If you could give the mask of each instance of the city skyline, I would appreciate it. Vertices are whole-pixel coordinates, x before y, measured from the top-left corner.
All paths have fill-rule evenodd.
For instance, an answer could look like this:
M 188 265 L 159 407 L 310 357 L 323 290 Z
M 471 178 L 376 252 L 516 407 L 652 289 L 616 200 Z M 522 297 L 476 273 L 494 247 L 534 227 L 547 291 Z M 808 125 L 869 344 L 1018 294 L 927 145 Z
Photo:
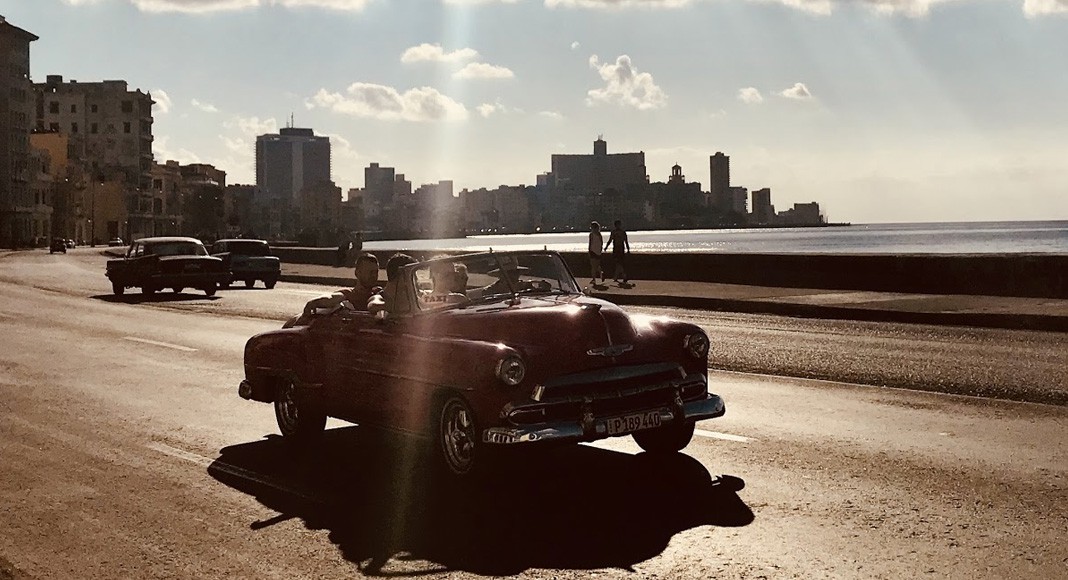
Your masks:
M 209 163 L 227 172 L 229 183 L 254 183 L 255 136 L 279 131 L 295 114 L 295 124 L 332 138 L 334 181 L 344 189 L 362 186 L 362 169 L 374 161 L 403 170 L 414 184 L 453 180 L 457 190 L 534 183 L 552 154 L 585 154 L 592 136 L 604 134 L 614 151 L 644 151 L 651 182 L 666 182 L 675 162 L 707 191 L 708 155 L 723 150 L 732 156 L 731 182 L 754 189 L 772 187 L 778 205 L 817 200 L 833 221 L 869 222 L 1066 219 L 1068 204 L 1061 164 L 1068 151 L 1063 135 L 1068 115 L 1058 103 L 1068 99 L 1068 80 L 1060 73 L 1058 54 L 1068 53 L 1068 3 L 900 2 L 873 11 L 866 4 L 800 3 L 809 10 L 739 1 L 624 3 L 609 11 L 598 0 L 500 3 L 311 1 L 44 0 L 33 4 L 0 2 L 0 13 L 41 38 L 32 46 L 31 76 L 38 83 L 51 73 L 86 82 L 118 78 L 153 94 L 156 162 Z M 105 24 L 129 34 L 100 36 Z M 1002 39 L 994 50 L 990 35 Z

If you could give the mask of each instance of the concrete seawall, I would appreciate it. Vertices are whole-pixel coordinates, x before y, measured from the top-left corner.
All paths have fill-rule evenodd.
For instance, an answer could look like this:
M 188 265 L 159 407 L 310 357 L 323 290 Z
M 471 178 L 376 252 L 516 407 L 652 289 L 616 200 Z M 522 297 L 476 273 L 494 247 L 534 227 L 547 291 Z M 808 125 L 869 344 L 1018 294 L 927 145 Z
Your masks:
M 637 280 L 691 281 L 766 286 L 938 294 L 1068 298 L 1068 254 L 979 254 L 967 255 L 921 254 L 884 255 L 868 254 L 802 254 L 636 253 L 628 256 L 628 270 L 631 278 Z M 336 250 L 328 248 L 274 248 L 274 252 L 283 262 L 331 265 L 336 261 Z M 563 252 L 563 256 L 574 274 L 580 279 L 590 277 L 588 255 L 578 252 Z M 373 251 L 382 265 L 396 251 Z M 611 256 L 607 254 L 603 260 L 605 272 L 611 278 L 613 271 Z M 418 260 L 441 252 L 407 252 Z

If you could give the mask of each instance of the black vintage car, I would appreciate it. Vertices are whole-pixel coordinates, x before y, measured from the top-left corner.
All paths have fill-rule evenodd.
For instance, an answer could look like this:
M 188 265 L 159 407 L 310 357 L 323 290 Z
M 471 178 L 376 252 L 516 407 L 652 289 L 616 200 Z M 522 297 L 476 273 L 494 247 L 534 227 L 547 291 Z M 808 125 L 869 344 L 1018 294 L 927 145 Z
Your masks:
M 64 240 L 60 238 L 52 238 L 49 249 L 49 254 L 57 252 L 66 253 L 67 246 Z
M 280 276 L 280 258 L 271 255 L 271 249 L 266 241 L 253 239 L 226 239 L 217 241 L 213 244 L 211 254 L 222 259 L 232 275 L 230 282 L 243 281 L 246 287 L 252 288 L 257 280 L 262 281 L 267 289 L 272 289 L 275 285 Z
M 140 287 L 143 293 L 150 294 L 168 287 L 177 293 L 187 288 L 196 288 L 202 290 L 209 296 L 213 296 L 220 285 L 229 281 L 230 275 L 221 259 L 209 256 L 203 244 L 195 238 L 181 237 L 157 237 L 136 240 L 129 247 L 124 257 L 107 261 L 106 274 L 112 284 L 114 294 L 121 295 L 128 287 Z

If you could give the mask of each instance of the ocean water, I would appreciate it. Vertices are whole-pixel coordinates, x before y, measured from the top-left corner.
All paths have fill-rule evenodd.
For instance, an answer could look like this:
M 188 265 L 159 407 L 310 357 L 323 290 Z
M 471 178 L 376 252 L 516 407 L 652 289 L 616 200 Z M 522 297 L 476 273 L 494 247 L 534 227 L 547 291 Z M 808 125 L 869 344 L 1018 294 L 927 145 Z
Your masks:
M 1068 253 L 1068 221 L 1033 221 L 1029 222 L 978 222 L 867 224 L 836 227 L 637 231 L 627 233 L 633 252 L 813 253 L 927 254 Z M 587 232 L 474 236 L 450 239 L 377 241 L 364 243 L 365 250 L 391 249 L 461 251 L 550 249 L 560 251 L 587 251 Z

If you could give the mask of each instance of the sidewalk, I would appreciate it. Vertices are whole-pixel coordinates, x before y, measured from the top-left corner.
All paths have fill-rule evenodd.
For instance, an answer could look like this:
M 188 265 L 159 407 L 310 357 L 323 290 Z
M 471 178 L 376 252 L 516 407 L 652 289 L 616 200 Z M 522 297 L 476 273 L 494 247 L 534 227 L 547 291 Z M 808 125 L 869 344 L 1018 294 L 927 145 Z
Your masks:
M 771 314 L 797 317 L 886 322 L 892 322 L 1068 332 L 1068 299 L 959 295 L 913 294 L 861 291 L 769 287 L 713 283 L 639 280 L 624 289 L 612 282 L 590 288 L 592 295 L 622 305 L 660 306 L 729 312 Z M 283 263 L 281 281 L 317 284 L 341 288 L 353 284 L 353 269 L 316 265 Z M 589 280 L 579 279 L 584 286 Z

